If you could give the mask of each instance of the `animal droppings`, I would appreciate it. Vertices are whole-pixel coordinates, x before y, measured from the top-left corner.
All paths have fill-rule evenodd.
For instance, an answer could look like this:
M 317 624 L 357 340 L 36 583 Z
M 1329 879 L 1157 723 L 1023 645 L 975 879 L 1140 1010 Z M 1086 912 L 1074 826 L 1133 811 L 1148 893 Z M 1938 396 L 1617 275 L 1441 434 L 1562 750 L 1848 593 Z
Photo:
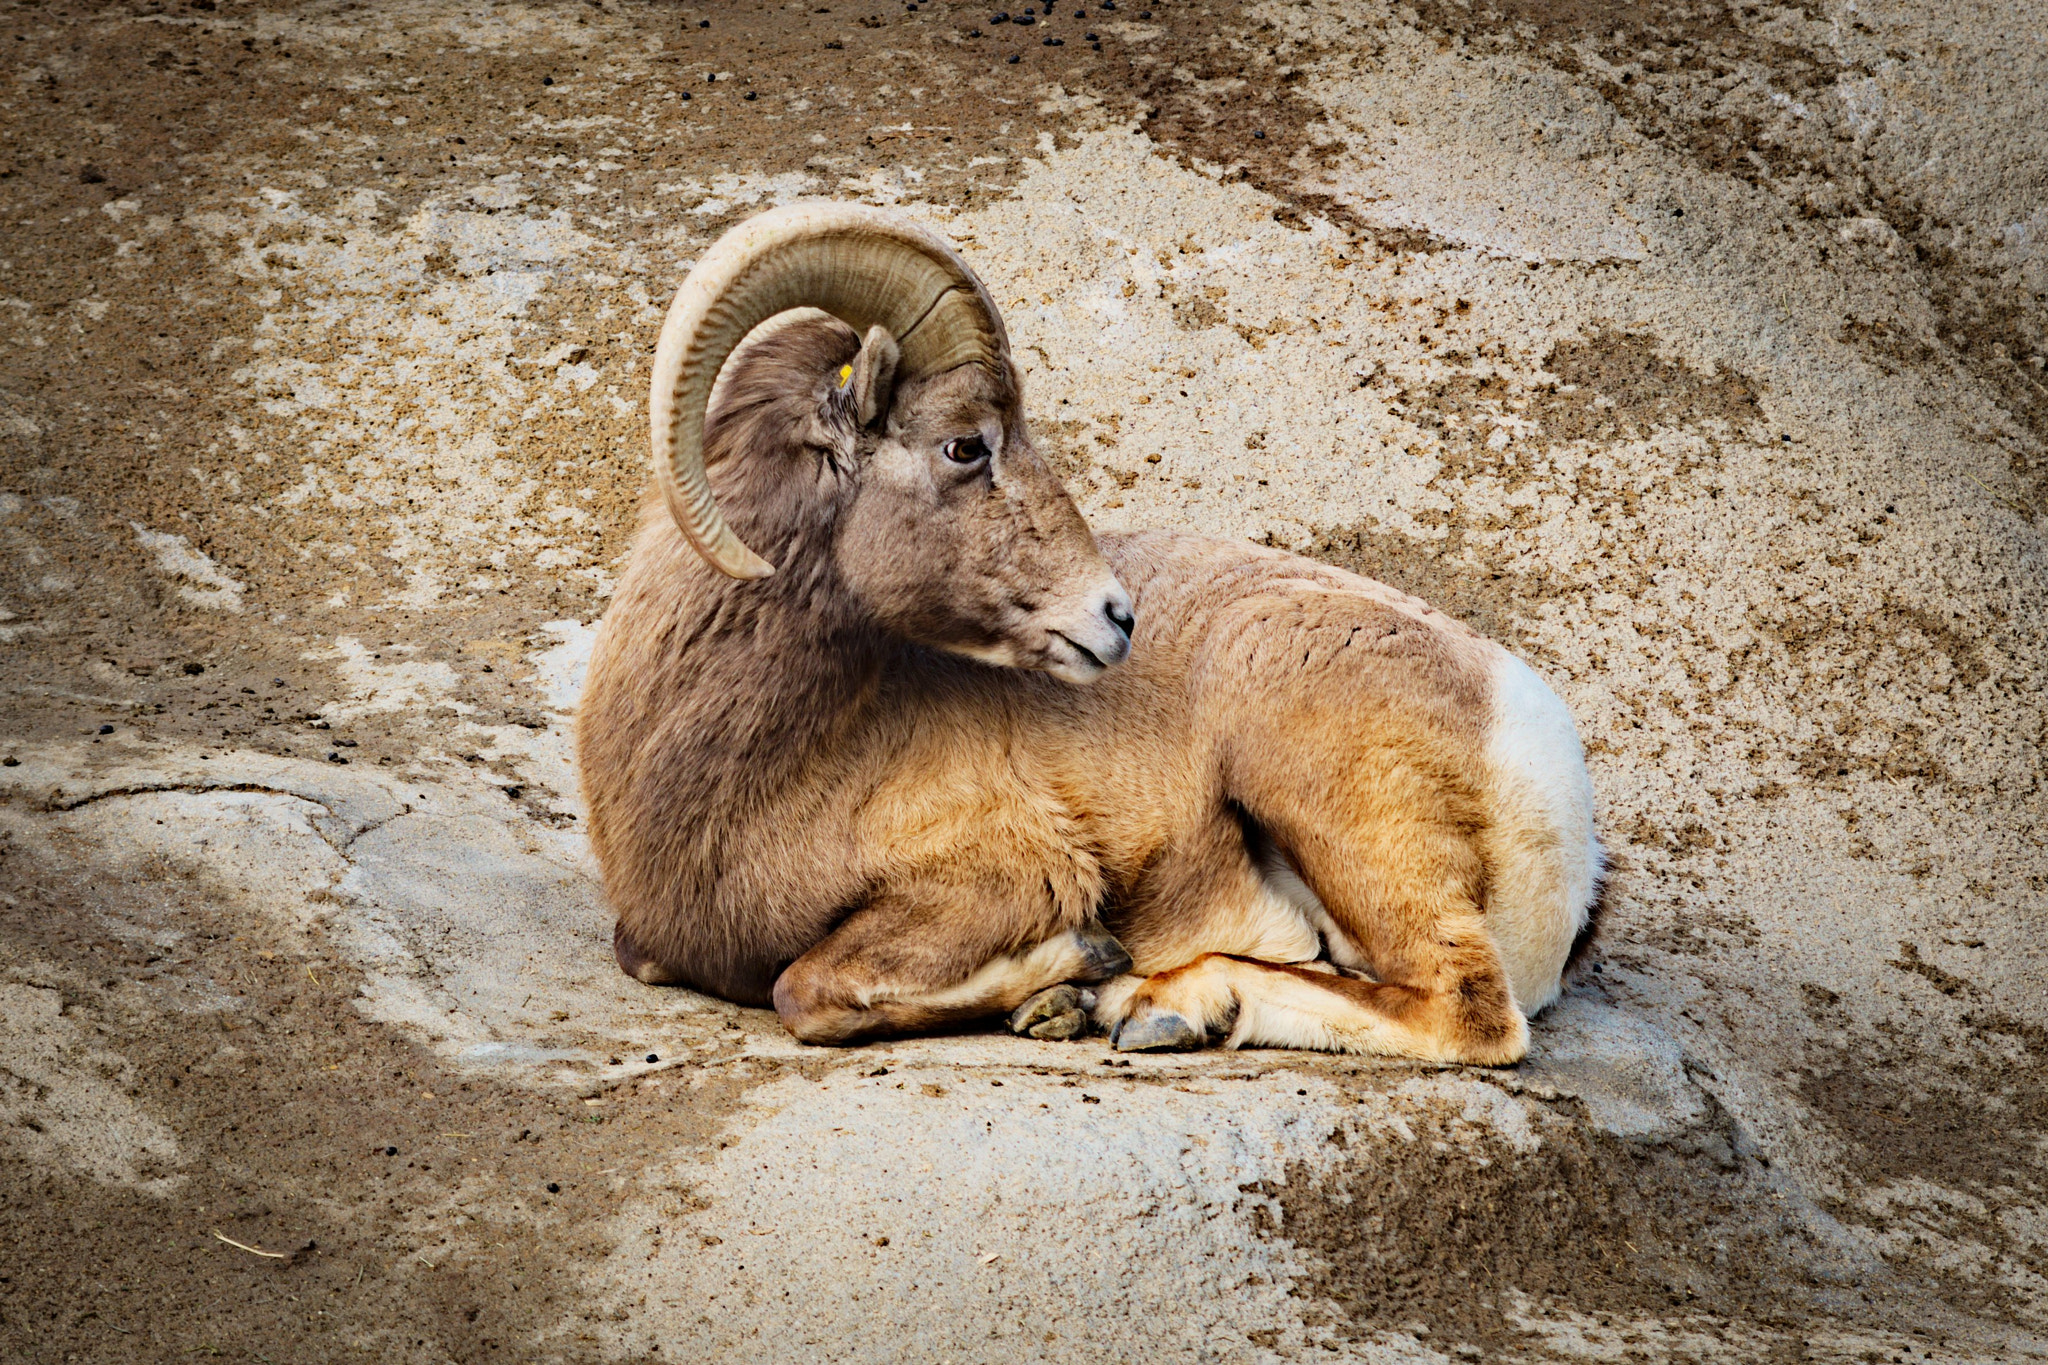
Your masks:
M 99 727 L 98 733 L 102 735 L 108 735 L 114 733 L 115 727 L 110 724 L 104 724 Z
M 542 83 L 545 86 L 551 86 L 554 84 L 554 80 L 552 76 L 544 76 Z
M 548 1182 L 545 1187 L 546 1191 L 551 1194 L 557 1194 L 561 1191 L 559 1184 L 555 1182 Z
M 1018 64 L 1021 59 L 1018 54 L 1013 54 L 1006 58 L 1007 64 Z
M 660 1060 L 657 1054 L 651 1052 L 646 1054 L 645 1061 L 651 1064 L 656 1063 Z
M 387 1157 L 392 1157 L 398 1155 L 398 1148 L 395 1146 L 386 1146 L 384 1153 Z
M 747 101 L 754 101 L 757 97 L 757 92 L 752 91 L 748 91 L 743 98 Z

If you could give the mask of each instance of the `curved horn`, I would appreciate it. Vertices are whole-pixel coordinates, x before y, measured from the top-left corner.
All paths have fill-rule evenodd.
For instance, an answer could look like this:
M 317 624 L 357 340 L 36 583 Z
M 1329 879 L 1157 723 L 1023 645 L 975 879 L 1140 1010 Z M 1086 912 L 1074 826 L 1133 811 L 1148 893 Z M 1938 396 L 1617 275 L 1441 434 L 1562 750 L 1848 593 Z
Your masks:
M 1006 332 L 987 291 L 955 250 L 938 234 L 901 216 L 861 205 L 801 202 L 773 210 L 733 227 L 701 257 L 678 291 L 660 333 L 653 370 L 650 412 L 655 479 L 672 517 L 695 549 L 712 565 L 735 579 L 765 578 L 775 568 L 740 541 L 723 518 L 710 489 L 703 457 L 704 422 L 710 393 L 725 360 L 754 327 L 776 314 L 805 305 L 838 316 L 861 333 L 878 324 L 888 330 L 900 347 L 899 375 L 935 374 L 968 362 L 994 363 L 1009 352 Z

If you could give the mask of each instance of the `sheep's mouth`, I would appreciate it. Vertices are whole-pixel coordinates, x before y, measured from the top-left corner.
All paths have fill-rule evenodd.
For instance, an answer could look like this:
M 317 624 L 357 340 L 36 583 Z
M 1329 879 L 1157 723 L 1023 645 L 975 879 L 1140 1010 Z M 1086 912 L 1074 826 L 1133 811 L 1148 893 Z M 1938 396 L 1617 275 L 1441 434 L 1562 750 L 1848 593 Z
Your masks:
M 1053 641 L 1065 646 L 1077 658 L 1063 659 L 1056 654 L 1047 670 L 1069 682 L 1089 682 L 1106 672 L 1109 666 L 1099 655 L 1062 632 L 1053 630 L 1048 632 Z
M 1099 669 L 1106 669 L 1107 665 L 1101 658 L 1088 648 L 1061 632 L 1053 631 L 1053 635 L 1085 658 L 1088 663 Z

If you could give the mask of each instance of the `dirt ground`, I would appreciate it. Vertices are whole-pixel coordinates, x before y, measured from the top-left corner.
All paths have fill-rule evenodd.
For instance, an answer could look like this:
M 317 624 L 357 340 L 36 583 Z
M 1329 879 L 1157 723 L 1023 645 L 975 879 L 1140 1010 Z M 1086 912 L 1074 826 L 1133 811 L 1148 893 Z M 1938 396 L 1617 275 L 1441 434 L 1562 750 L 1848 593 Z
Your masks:
M 0 28 L 0 1360 L 1462 1360 L 1466 1359 L 1999 1361 L 2048 1358 L 2048 697 L 2048 41 L 2023 5 L 1733 0 L 1086 0 L 999 10 L 942 0 L 729 4 L 155 1 L 121 5 L 11 4 Z M 1617 870 L 1601 948 L 1515 1073 L 1468 1073 L 1279 1054 L 1140 1059 L 988 1036 L 831 1053 L 797 1049 L 767 1015 L 631 984 L 613 970 L 567 759 L 578 678 L 644 495 L 644 369 L 665 303 L 698 251 L 746 214 L 806 194 L 902 206 L 959 240 L 1007 314 L 1037 431 L 1097 527 L 1182 526 L 1297 549 L 1429 597 L 1527 657 L 1579 717 Z

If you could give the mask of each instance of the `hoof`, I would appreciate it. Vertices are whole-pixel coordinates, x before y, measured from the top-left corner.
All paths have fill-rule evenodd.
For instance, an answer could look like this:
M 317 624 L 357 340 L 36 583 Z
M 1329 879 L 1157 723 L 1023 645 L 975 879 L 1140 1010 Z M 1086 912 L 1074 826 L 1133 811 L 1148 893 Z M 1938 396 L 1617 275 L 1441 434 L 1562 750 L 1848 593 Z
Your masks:
M 1177 1014 L 1162 1010 L 1147 1010 L 1123 1021 L 1112 1033 L 1111 1044 L 1116 1051 L 1178 1051 L 1199 1049 L 1204 1044 L 1204 1035 L 1194 1024 Z
M 1038 1023 L 1026 1030 L 1026 1035 L 1037 1040 L 1056 1041 L 1071 1041 L 1087 1036 L 1090 1030 L 1090 1020 L 1082 1010 L 1074 1009 Z
M 1081 965 L 1073 980 L 1088 985 L 1098 984 L 1127 973 L 1132 965 L 1131 957 L 1118 940 L 1098 924 L 1092 922 L 1074 931 L 1075 942 L 1081 957 Z
M 1069 1039 L 1082 1036 L 1086 1029 L 1083 993 L 1073 986 L 1061 984 L 1045 989 L 1030 997 L 1011 1014 L 1007 1025 L 1014 1034 L 1043 1039 Z

